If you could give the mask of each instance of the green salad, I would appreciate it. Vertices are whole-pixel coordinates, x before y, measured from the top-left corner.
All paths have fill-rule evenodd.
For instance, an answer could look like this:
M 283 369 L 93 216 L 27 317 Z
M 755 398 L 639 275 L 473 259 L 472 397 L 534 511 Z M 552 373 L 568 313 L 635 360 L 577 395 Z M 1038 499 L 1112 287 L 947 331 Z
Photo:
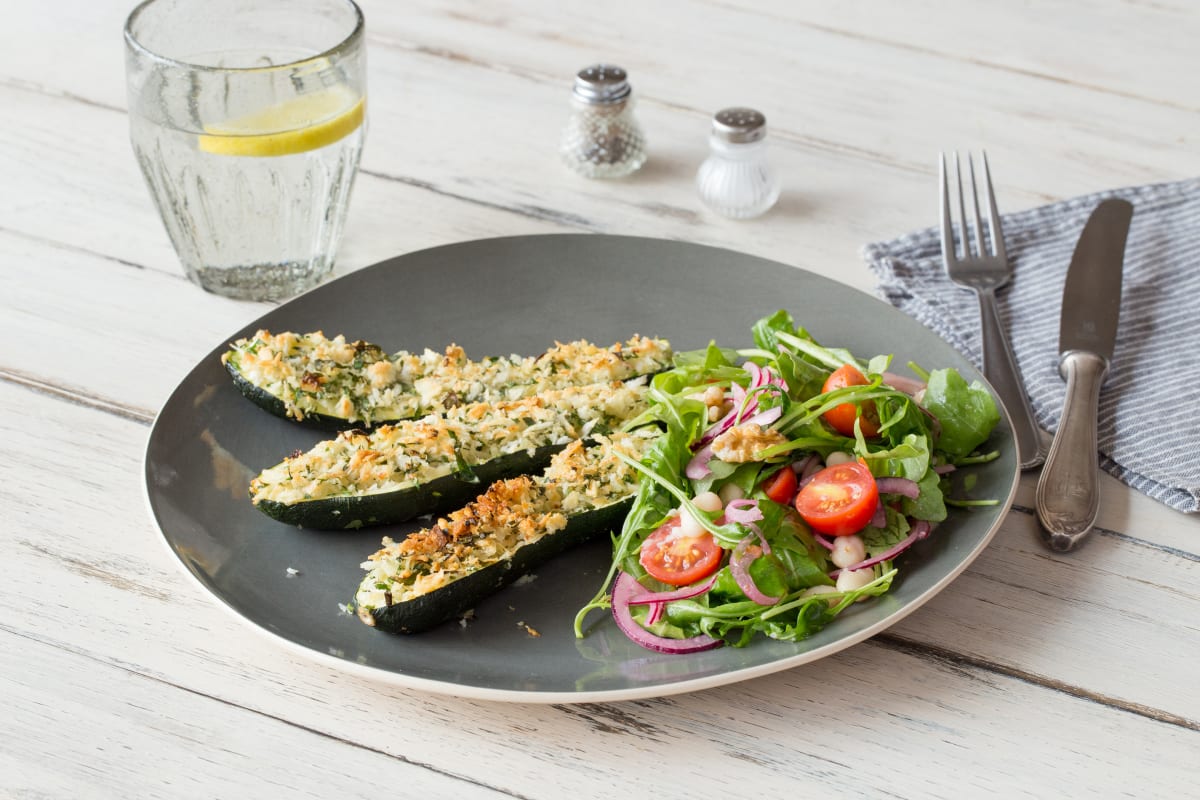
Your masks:
M 633 464 L 643 476 L 634 505 L 614 543 L 613 562 L 600 592 L 576 616 L 575 633 L 581 637 L 588 612 L 609 608 L 621 630 L 638 644 L 665 653 L 687 653 L 723 645 L 744 646 L 757 634 L 789 642 L 804 639 L 826 626 L 852 604 L 888 592 L 908 548 L 931 535 L 947 515 L 947 507 L 995 503 L 961 497 L 964 482 L 951 483 L 953 471 L 999 457 L 985 446 L 1001 414 L 987 389 L 950 369 L 925 370 L 910 363 L 915 379 L 890 373 L 891 355 L 863 360 L 846 350 L 821 346 L 783 310 L 753 325 L 754 349 L 730 350 L 711 344 L 704 350 L 677 354 L 673 368 L 654 377 L 650 390 L 651 408 L 627 427 L 656 424 L 666 429 L 648 454 Z

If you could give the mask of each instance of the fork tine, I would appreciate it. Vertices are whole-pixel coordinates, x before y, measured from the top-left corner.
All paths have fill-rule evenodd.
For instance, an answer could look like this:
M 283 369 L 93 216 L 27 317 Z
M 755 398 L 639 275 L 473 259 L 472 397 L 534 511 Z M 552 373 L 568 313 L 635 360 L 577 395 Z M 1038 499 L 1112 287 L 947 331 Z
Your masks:
M 958 186 L 958 200 L 961 231 L 962 254 L 963 258 L 970 258 L 972 254 L 970 243 L 970 232 L 964 199 L 961 163 L 956 150 L 954 156 L 956 174 Z
M 939 172 L 941 180 L 940 208 L 941 216 L 941 239 L 943 260 L 947 268 L 953 268 L 957 263 L 957 258 L 950 207 L 947 167 L 944 153 L 939 153 Z
M 988 216 L 989 234 L 993 244 L 995 255 L 1003 261 L 1007 262 L 1006 253 L 1001 223 L 996 204 L 991 176 L 985 151 L 981 151 L 981 158 L 983 166 L 986 193 L 985 197 Z
M 986 245 L 984 230 L 981 220 L 979 197 L 974 166 L 974 159 L 968 151 L 968 166 L 971 188 L 974 234 L 976 250 L 980 256 L 988 255 L 989 251 Z

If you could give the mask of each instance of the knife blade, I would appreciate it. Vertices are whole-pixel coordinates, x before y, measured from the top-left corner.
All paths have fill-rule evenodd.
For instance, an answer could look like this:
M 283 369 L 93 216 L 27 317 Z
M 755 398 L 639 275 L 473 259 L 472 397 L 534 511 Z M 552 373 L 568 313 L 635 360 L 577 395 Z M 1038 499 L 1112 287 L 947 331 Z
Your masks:
M 1043 539 L 1050 548 L 1064 553 L 1076 547 L 1094 527 L 1099 506 L 1098 417 L 1099 392 L 1115 347 L 1119 315 L 1124 254 L 1133 208 L 1129 202 L 1116 198 L 1103 200 L 1093 211 L 1083 229 L 1071 259 L 1063 293 L 1059 346 L 1060 354 L 1059 371 L 1067 384 L 1062 416 L 1040 476 L 1036 492 L 1036 508 Z

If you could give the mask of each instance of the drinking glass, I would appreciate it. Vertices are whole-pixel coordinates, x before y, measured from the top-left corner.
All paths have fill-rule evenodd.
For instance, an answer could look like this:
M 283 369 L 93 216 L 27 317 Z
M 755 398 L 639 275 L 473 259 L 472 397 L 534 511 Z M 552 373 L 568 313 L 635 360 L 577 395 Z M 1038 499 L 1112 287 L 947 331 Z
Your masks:
M 171 240 L 189 278 L 208 291 L 242 300 L 280 300 L 312 287 L 331 273 L 365 136 L 365 56 L 363 15 L 353 0 L 147 0 L 132 10 L 125 27 L 127 85 L 133 150 Z

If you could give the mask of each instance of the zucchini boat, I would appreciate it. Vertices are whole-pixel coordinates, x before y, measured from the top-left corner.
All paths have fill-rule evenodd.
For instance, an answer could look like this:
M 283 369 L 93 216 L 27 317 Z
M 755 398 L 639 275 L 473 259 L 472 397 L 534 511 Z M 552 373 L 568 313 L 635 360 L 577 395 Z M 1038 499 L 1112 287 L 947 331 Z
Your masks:
M 241 394 L 273 414 L 321 428 L 339 430 L 358 424 L 366 426 L 420 417 L 465 403 L 512 400 L 570 386 L 620 381 L 669 368 L 673 352 L 665 340 L 636 337 L 603 349 L 583 340 L 556 345 L 538 357 L 506 356 L 470 361 L 461 347 L 450 345 L 443 355 L 427 349 L 419 355 L 402 351 L 389 356 L 380 346 L 362 341 L 348 342 L 341 334 L 329 340 L 321 332 L 272 334 L 262 329 L 252 337 L 235 341 L 221 359 Z
M 384 537 L 382 548 L 361 565 L 368 572 L 355 594 L 355 612 L 364 623 L 392 633 L 414 633 L 430 629 L 472 608 L 478 601 L 569 548 L 621 526 L 640 484 L 637 470 L 615 455 L 620 452 L 638 461 L 660 434 L 658 428 L 651 427 L 599 437 L 591 447 L 575 441 L 558 454 L 541 476 L 520 476 L 494 483 L 473 502 L 398 543 Z
M 282 522 L 316 529 L 348 529 L 397 522 L 454 508 L 473 498 L 493 480 L 543 469 L 553 454 L 572 441 L 619 428 L 647 408 L 645 377 L 625 383 L 594 384 L 552 391 L 518 400 L 457 406 L 437 415 L 382 426 L 371 432 L 348 430 L 261 472 L 250 484 L 250 498 L 261 511 Z

